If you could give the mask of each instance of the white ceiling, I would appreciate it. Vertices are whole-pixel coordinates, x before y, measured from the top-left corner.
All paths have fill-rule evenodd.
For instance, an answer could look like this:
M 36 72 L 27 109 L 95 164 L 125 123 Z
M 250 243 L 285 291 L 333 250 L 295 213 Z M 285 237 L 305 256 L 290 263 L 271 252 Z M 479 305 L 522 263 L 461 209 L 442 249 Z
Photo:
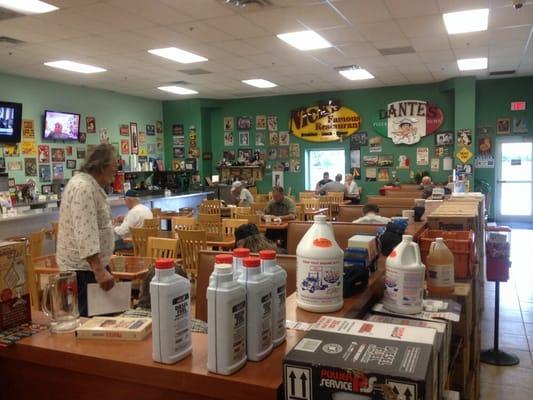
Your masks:
M 23 45 L 0 44 L 0 71 L 8 73 L 110 90 L 149 98 L 166 99 L 190 97 L 167 94 L 155 88 L 175 81 L 187 81 L 186 86 L 199 92 L 195 97 L 210 98 L 231 98 L 251 96 L 286 94 L 435 82 L 472 73 L 459 73 L 456 62 L 458 58 L 489 57 L 489 70 L 478 73 L 477 77 L 488 77 L 488 72 L 513 69 L 517 71 L 516 75 L 533 75 L 533 1 L 529 0 L 521 10 L 512 9 L 511 0 L 272 0 L 273 7 L 241 9 L 225 4 L 223 0 L 46 0 L 61 8 L 55 12 L 0 21 L 0 36 L 7 36 L 24 41 Z M 445 12 L 490 7 L 488 31 L 450 36 L 446 33 L 441 14 Z M 314 30 L 334 44 L 333 48 L 304 52 L 298 51 L 276 38 L 275 34 L 308 29 Z M 179 47 L 208 58 L 206 63 L 180 64 L 147 53 L 148 48 Z M 91 75 L 77 74 L 45 67 L 42 62 L 65 59 L 105 67 L 109 72 Z M 357 82 L 348 81 L 333 70 L 335 66 L 358 64 L 370 71 L 377 79 Z M 243 84 L 241 79 L 262 78 L 278 83 L 279 87 L 271 89 L 256 89 Z M 412 46 L 416 53 L 383 57 L 377 49 Z M 191 68 L 203 68 L 211 74 L 191 76 L 178 71 Z

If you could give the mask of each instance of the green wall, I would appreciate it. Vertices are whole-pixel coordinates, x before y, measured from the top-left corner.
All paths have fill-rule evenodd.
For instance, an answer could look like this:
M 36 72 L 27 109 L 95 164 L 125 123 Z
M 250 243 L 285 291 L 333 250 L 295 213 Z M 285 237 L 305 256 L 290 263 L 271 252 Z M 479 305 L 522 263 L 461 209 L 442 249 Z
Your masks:
M 76 148 L 86 148 L 87 144 L 99 144 L 99 128 L 107 128 L 111 143 L 119 143 L 123 139 L 129 139 L 129 137 L 119 135 L 119 125 L 134 122 L 138 123 L 138 132 L 145 132 L 146 124 L 155 124 L 157 120 L 162 120 L 162 105 L 161 101 L 119 94 L 113 92 L 51 82 L 8 75 L 0 74 L 0 99 L 6 101 L 19 102 L 23 104 L 23 119 L 29 119 L 34 120 L 35 137 L 37 144 L 47 144 L 51 148 L 73 146 L 73 156 L 66 156 L 66 159 L 76 159 Z M 43 114 L 45 109 L 61 111 L 81 113 L 80 131 L 86 132 L 85 116 L 94 116 L 96 120 L 96 134 L 88 134 L 86 144 L 74 142 L 50 141 L 42 142 L 42 124 Z M 15 178 L 17 184 L 25 182 L 26 178 L 23 171 L 8 172 L 10 177 Z M 6 164 L 17 159 L 24 163 L 24 158 L 36 158 L 36 156 L 25 156 L 21 155 L 17 157 L 6 157 Z M 156 136 L 146 136 L 146 144 L 156 144 Z M 71 178 L 72 170 L 67 170 L 64 164 L 64 179 Z M 32 177 L 38 184 L 39 191 L 42 183 L 48 184 L 51 182 L 40 182 L 39 177 Z M 81 165 L 82 160 L 77 159 L 77 167 Z M 155 157 L 156 153 L 148 156 Z M 0 157 L 4 153 L 0 151 Z

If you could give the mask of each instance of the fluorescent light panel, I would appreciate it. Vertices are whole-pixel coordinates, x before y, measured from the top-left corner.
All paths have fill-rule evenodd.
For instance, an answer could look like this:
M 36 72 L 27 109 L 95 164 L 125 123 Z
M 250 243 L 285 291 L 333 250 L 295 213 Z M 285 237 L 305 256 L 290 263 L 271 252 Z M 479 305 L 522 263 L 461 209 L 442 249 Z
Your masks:
M 447 30 L 449 34 L 457 34 L 471 32 L 484 31 L 488 29 L 488 21 L 489 9 L 485 8 L 486 9 L 480 9 L 456 12 L 448 13 L 443 14 L 443 19 Z
M 160 86 L 162 87 L 158 87 L 158 89 L 164 91 L 175 94 L 184 95 L 194 94 L 198 94 L 198 92 L 194 90 L 189 89 L 177 86 Z
M 152 49 L 147 52 L 165 58 L 169 59 L 173 61 L 185 64 L 208 61 L 208 59 L 204 57 L 195 54 L 175 47 L 167 47 L 169 48 Z
M 365 69 L 361 68 L 359 68 L 353 67 L 355 68 L 350 68 L 339 70 L 338 72 L 346 78 L 350 80 L 363 80 L 374 79 L 374 76 Z
M 282 34 L 278 34 L 277 37 L 285 42 L 298 49 L 302 51 L 305 51 L 332 47 L 331 43 L 315 32 L 311 30 L 303 31 Z
M 263 79 L 250 79 L 248 80 L 242 80 L 242 82 L 248 85 L 253 86 L 259 88 L 270 88 L 278 86 L 278 85 L 270 81 Z
M 38 14 L 51 12 L 60 9 L 57 7 L 42 1 L 36 0 L 0 0 L 0 7 L 1 7 L 17 12 L 25 14 Z
M 487 58 L 473 58 L 469 59 L 461 59 L 457 60 L 458 67 L 460 71 L 479 70 L 483 69 L 487 69 L 488 62 Z
M 57 60 L 59 61 L 45 62 L 44 65 L 55 68 L 62 69 L 74 72 L 82 73 L 87 74 L 104 72 L 107 71 L 106 69 L 90 65 L 79 63 L 73 61 L 65 60 Z

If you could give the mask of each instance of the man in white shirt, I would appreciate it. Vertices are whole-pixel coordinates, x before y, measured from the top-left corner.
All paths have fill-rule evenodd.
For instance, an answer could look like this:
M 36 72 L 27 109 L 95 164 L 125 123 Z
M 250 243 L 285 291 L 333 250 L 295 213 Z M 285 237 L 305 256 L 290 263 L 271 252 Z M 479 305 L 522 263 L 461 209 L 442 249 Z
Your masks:
M 363 217 L 358 218 L 357 220 L 353 221 L 353 223 L 362 224 L 372 224 L 387 225 L 391 221 L 389 218 L 383 217 L 379 215 L 379 207 L 374 204 L 366 204 L 363 208 Z
M 129 210 L 126 216 L 120 216 L 114 219 L 115 224 L 122 223 L 119 225 L 114 227 L 114 232 L 120 238 L 115 241 L 115 250 L 121 250 L 134 248 L 131 243 L 125 243 L 123 239 L 131 237 L 130 230 L 131 227 L 136 228 L 142 227 L 145 219 L 152 219 L 153 215 L 151 211 L 148 207 L 141 203 L 133 190 L 128 190 L 125 195 L 124 199 L 125 203 Z
M 232 185 L 230 192 L 234 202 L 237 206 L 248 207 L 254 202 L 253 196 L 249 190 L 243 187 L 242 182 L 238 181 L 234 181 Z
M 87 156 L 79 172 L 69 180 L 61 199 L 56 257 L 60 271 L 75 271 L 77 278 L 79 311 L 81 316 L 87 316 L 87 284 L 92 283 L 98 283 L 103 290 L 110 290 L 114 285 L 114 279 L 107 268 L 114 249 L 114 237 L 110 207 L 104 187 L 111 184 L 114 180 L 117 162 L 115 148 L 109 144 L 102 144 L 95 147 Z

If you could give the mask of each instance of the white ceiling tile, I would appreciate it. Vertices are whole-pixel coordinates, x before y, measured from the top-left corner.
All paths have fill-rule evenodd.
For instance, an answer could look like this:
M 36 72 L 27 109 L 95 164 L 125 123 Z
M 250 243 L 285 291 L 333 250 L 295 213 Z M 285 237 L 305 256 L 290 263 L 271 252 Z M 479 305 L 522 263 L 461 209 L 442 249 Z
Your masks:
M 208 24 L 204 22 L 194 22 L 192 23 L 188 23 L 172 26 L 171 29 L 175 29 L 176 31 L 193 40 L 204 43 L 219 41 L 225 41 L 234 39 L 234 37 L 213 26 Z
M 338 0 L 333 3 L 333 6 L 337 8 L 343 15 L 356 25 L 363 23 L 379 22 L 382 21 L 393 20 L 383 0 L 374 0 L 370 1 L 366 0 Z
M 232 16 L 224 17 L 205 20 L 206 23 L 213 27 L 230 35 L 234 38 L 241 39 L 246 39 L 256 37 L 265 36 L 269 32 L 243 17 L 236 15 Z M 225 41 L 229 39 L 221 39 Z
M 525 43 L 528 39 L 533 29 L 533 26 L 525 25 L 525 26 L 497 28 L 489 30 L 489 44 L 494 45 L 503 45 L 505 46 L 507 42 L 514 41 L 520 41 Z
M 237 9 L 229 5 L 225 5 L 219 1 L 215 0 L 159 0 L 163 3 L 166 4 L 175 9 L 179 12 L 183 12 L 197 19 L 205 19 L 219 17 L 230 16 L 234 14 Z
M 396 22 L 375 22 L 377 23 L 363 24 L 358 24 L 357 28 L 365 38 L 369 41 L 384 41 L 391 40 L 392 37 L 397 40 L 406 39 L 406 37 Z
M 433 15 L 432 16 L 420 17 L 414 17 L 398 19 L 398 24 L 405 35 L 410 38 L 444 35 L 448 35 L 441 15 Z
M 456 55 L 457 59 L 468 58 L 488 57 L 488 47 L 482 46 L 481 47 L 477 47 L 461 48 L 454 49 L 454 54 Z
M 339 47 L 339 51 L 340 51 L 347 56 L 366 57 L 375 57 L 380 55 L 376 48 L 367 42 L 360 42 L 362 43 L 357 43 L 350 45 Z
M 524 25 L 532 26 L 533 22 L 533 3 L 527 1 L 521 9 L 517 11 L 511 7 L 504 7 L 492 9 L 489 15 L 489 29 L 493 28 L 510 27 Z
M 453 12 L 467 10 L 483 8 L 489 7 L 490 0 L 470 0 L 466 1 L 462 0 L 438 0 L 438 4 L 441 11 L 443 13 Z
M 320 30 L 317 32 L 335 46 L 366 41 L 366 40 L 356 28 L 350 27 L 339 27 L 337 28 L 333 28 Z
M 425 64 L 421 63 L 417 63 L 415 64 L 407 64 L 397 65 L 396 67 L 399 72 L 405 75 L 408 74 L 414 74 L 429 73 L 429 71 L 425 65 Z
M 411 41 L 413 48 L 417 51 L 426 51 L 447 50 L 451 49 L 450 43 L 448 35 L 438 35 L 436 36 L 431 36 L 412 38 Z
M 458 67 L 456 62 L 440 62 L 438 63 L 427 63 L 426 66 L 431 73 L 453 74 L 457 74 L 459 72 Z
M 489 44 L 489 34 L 486 30 L 482 32 L 477 32 L 469 33 L 458 35 L 451 35 L 449 37 L 452 48 L 466 48 L 471 46 L 475 47 L 486 46 Z
M 238 55 L 254 56 L 255 55 L 265 53 L 266 50 L 262 48 L 248 44 L 245 40 L 230 40 L 229 41 L 225 41 L 213 43 L 212 46 L 221 49 L 231 54 Z
M 142 17 L 142 12 L 137 13 L 133 10 L 127 11 L 101 2 L 79 7 L 77 10 L 80 15 L 106 23 L 112 26 L 117 30 L 121 30 L 134 29 L 138 31 L 146 28 L 153 27 L 155 24 Z
M 187 14 L 187 9 L 183 8 L 179 10 L 173 8 L 166 4 L 157 0 L 150 0 L 149 5 L 147 4 L 146 0 L 109 0 L 110 5 L 126 11 L 134 9 L 138 10 L 142 10 L 142 17 L 158 25 L 178 24 L 194 20 L 195 18 Z
M 298 15 L 295 8 L 277 8 L 275 9 L 270 9 L 252 13 L 242 14 L 246 19 L 252 23 L 259 26 L 264 30 L 272 35 L 289 32 L 298 31 L 306 28 L 297 19 Z
M 455 61 L 456 59 L 454 53 L 450 50 L 440 50 L 438 51 L 432 51 L 418 52 L 418 54 L 424 63 L 435 63 L 441 61 Z
M 402 65 L 414 65 L 423 63 L 419 56 L 415 53 L 411 53 L 409 54 L 393 55 L 384 57 L 393 65 L 399 66 Z
M 81 14 L 77 9 L 70 8 L 66 8 L 51 13 L 47 13 L 34 16 L 34 17 L 48 26 L 63 26 L 87 34 L 100 34 L 119 30 L 115 25 L 102 22 L 90 16 Z M 91 4 L 96 2 L 88 3 L 86 4 Z
M 415 82 L 417 83 L 424 82 L 433 81 L 433 75 L 429 72 L 418 72 L 416 73 L 402 73 L 402 74 L 405 78 L 411 82 Z
M 388 49 L 402 47 L 410 47 L 411 45 L 411 41 L 407 39 L 391 39 L 393 40 L 379 41 L 372 41 L 372 45 L 377 49 Z
M 434 14 L 439 14 L 439 9 L 436 0 L 385 0 L 386 5 L 391 15 L 395 18 L 400 18 L 422 16 L 426 16 Z
M 499 57 L 507 57 L 520 58 L 525 50 L 524 43 L 520 42 L 510 42 L 503 46 L 491 46 L 489 49 L 489 55 Z
M 499 70 L 508 70 L 517 69 L 520 63 L 519 60 L 514 59 L 516 60 L 511 59 L 508 57 L 490 57 L 488 61 L 488 66 L 490 71 Z
M 292 13 L 297 16 L 297 21 L 313 30 L 324 29 L 322 28 L 341 26 L 345 25 L 349 22 L 344 18 L 331 6 L 327 3 L 319 5 L 316 5 L 312 7 L 299 7 L 292 9 L 286 10 L 287 12 Z

